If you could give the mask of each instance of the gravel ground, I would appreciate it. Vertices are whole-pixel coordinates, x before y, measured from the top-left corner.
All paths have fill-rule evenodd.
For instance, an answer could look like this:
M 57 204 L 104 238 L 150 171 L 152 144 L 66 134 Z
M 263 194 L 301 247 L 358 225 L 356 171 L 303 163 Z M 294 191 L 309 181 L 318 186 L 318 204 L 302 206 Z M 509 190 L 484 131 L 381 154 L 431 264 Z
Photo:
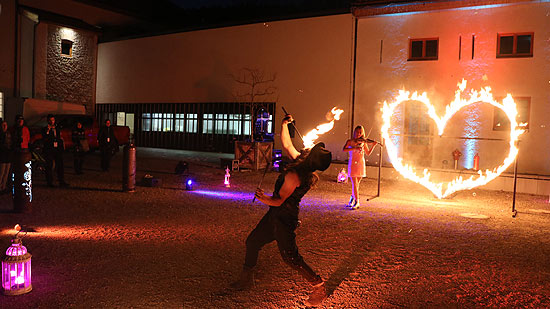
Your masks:
M 0 308 L 302 308 L 310 290 L 309 285 L 283 262 L 274 243 L 268 245 L 261 251 L 253 290 L 235 293 L 226 287 L 238 276 L 243 261 L 245 238 L 267 210 L 267 206 L 252 202 L 252 193 L 262 176 L 262 172 L 233 172 L 229 189 L 222 185 L 224 172 L 219 166 L 219 157 L 231 157 L 226 155 L 146 149 L 138 150 L 138 180 L 147 173 L 162 180 L 162 188 L 138 187 L 135 193 L 121 193 L 120 153 L 116 156 L 110 173 L 100 173 L 98 154 L 88 155 L 83 176 L 73 174 L 69 155 L 66 159 L 68 188 L 47 188 L 43 175 L 35 175 L 33 209 L 31 214 L 16 214 L 5 212 L 12 206 L 8 196 L 0 198 L 0 248 L 7 248 L 16 222 L 35 231 L 26 235 L 23 241 L 33 256 L 33 292 L 19 296 L 0 296 Z M 550 307 L 550 209 L 547 196 L 517 195 L 518 217 L 511 217 L 511 193 L 477 190 L 459 193 L 448 199 L 438 200 L 419 185 L 406 182 L 382 181 L 382 197 L 366 201 L 376 190 L 376 179 L 365 179 L 361 185 L 362 207 L 352 212 L 345 208 L 351 189 L 350 184 L 337 184 L 330 175 L 322 175 L 318 187 L 307 194 L 301 205 L 301 225 L 297 231 L 298 246 L 307 262 L 326 280 L 330 295 L 321 307 L 331 308 L 464 307 Z M 194 191 L 183 190 L 186 177 L 174 175 L 173 170 L 179 159 L 187 160 L 197 185 Z M 269 172 L 263 182 L 263 188 L 270 191 L 278 174 Z M 464 214 L 476 214 L 483 218 L 469 218 Z

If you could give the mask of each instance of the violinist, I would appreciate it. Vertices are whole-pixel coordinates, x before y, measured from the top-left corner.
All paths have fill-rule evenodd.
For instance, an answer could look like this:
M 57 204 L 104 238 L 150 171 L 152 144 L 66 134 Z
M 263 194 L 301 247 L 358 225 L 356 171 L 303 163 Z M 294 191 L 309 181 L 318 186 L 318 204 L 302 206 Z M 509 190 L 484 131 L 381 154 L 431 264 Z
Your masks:
M 358 194 L 359 190 L 359 185 L 362 178 L 366 176 L 365 154 L 370 155 L 378 142 L 366 138 L 363 126 L 360 125 L 354 128 L 352 139 L 347 140 L 342 150 L 349 152 L 348 174 L 352 184 L 352 194 L 347 206 L 354 210 L 360 207 L 359 196 Z

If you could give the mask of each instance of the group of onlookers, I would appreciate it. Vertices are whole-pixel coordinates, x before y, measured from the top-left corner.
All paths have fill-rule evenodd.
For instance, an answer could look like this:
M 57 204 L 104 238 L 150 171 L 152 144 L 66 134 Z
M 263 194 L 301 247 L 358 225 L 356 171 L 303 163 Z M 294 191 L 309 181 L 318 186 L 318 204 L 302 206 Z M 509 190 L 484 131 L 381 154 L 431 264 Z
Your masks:
M 8 123 L 0 118 L 0 194 L 5 194 L 11 191 L 8 186 L 10 171 L 13 170 L 13 164 L 16 159 L 24 156 L 31 160 L 31 153 L 29 148 L 30 134 L 29 130 L 24 124 L 24 119 L 22 115 L 15 116 L 15 124 L 9 129 Z M 50 187 L 55 187 L 53 180 L 53 173 L 55 169 L 59 186 L 66 187 L 70 185 L 65 181 L 64 172 L 63 153 L 65 149 L 65 143 L 61 135 L 61 128 L 58 127 L 54 115 L 50 114 L 47 117 L 47 126 L 42 129 L 42 153 L 45 164 L 46 183 Z M 102 171 L 108 171 L 110 166 L 110 160 L 118 148 L 118 144 L 109 120 L 105 120 L 105 125 L 100 129 L 97 137 L 101 156 L 101 167 Z M 72 150 L 74 162 L 74 172 L 79 175 L 83 173 L 83 167 L 85 156 L 90 149 L 85 130 L 81 122 L 77 122 L 71 133 L 71 137 L 73 144 Z

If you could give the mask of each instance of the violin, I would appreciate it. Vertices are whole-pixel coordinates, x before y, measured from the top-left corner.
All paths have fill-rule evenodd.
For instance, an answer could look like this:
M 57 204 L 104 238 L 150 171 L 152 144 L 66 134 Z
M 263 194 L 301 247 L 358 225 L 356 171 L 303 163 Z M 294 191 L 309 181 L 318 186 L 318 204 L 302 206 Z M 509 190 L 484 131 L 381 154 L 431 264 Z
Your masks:
M 378 141 L 367 138 L 366 139 L 364 138 L 358 138 L 354 139 L 355 141 L 356 142 L 370 143 L 381 144 Z

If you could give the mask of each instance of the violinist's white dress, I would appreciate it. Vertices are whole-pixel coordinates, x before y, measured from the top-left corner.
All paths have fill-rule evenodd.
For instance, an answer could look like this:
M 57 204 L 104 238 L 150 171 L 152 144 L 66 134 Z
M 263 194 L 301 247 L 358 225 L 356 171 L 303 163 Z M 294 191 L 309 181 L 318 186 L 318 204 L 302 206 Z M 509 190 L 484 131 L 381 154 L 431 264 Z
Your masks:
M 348 170 L 349 177 L 366 177 L 366 167 L 363 148 L 359 148 L 361 149 L 354 149 L 349 151 L 349 155 Z

